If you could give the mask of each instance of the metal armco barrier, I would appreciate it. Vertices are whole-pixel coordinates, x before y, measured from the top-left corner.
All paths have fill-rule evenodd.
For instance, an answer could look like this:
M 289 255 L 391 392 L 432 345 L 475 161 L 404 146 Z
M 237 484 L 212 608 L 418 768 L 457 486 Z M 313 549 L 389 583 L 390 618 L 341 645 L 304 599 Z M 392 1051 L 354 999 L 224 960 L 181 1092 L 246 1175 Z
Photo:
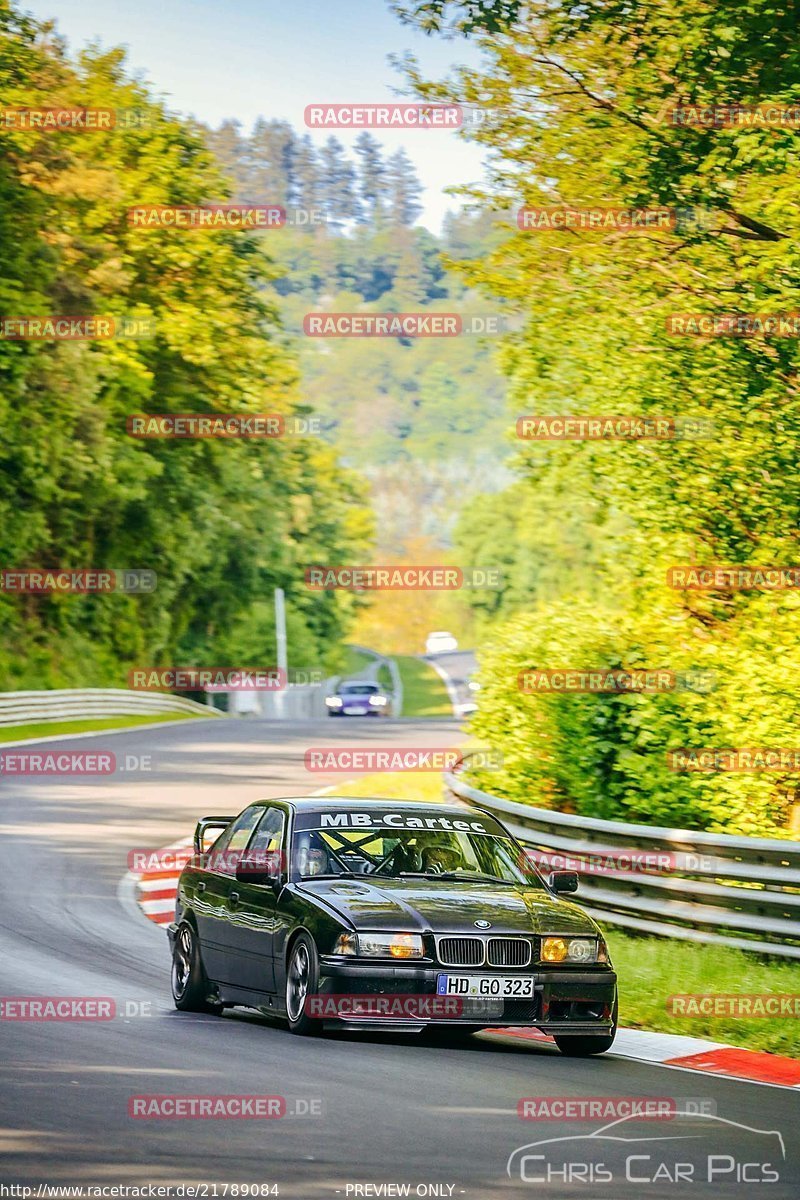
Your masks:
M 576 860 L 551 865 L 580 871 L 579 902 L 597 919 L 638 932 L 731 947 L 800 960 L 800 842 L 725 835 L 631 824 L 545 810 L 490 795 L 467 784 L 460 773 L 470 764 L 468 755 L 458 769 L 445 775 L 446 793 L 496 815 L 526 847 L 549 858 Z M 621 870 L 608 874 L 603 863 L 635 852 L 669 856 L 670 866 L 661 873 Z
M 209 707 L 186 698 L 163 693 L 130 691 L 126 689 L 98 688 L 94 689 L 62 689 L 47 691 L 25 691 L 0 693 L 0 726 L 10 726 L 44 722 L 55 722 L 79 720 L 98 716 L 139 715 L 179 712 L 199 716 L 211 717 L 223 715 Z

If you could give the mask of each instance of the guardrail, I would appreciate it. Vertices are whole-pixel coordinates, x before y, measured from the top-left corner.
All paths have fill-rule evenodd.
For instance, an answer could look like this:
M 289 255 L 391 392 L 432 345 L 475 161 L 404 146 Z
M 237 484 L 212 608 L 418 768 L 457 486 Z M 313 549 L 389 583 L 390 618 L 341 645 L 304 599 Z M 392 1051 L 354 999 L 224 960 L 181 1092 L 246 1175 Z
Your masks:
M 498 817 L 523 844 L 557 868 L 577 870 L 582 879 L 578 899 L 592 916 L 633 931 L 735 948 L 800 960 L 800 842 L 724 835 L 632 824 L 551 811 L 493 796 L 466 783 L 461 774 L 470 761 L 468 755 L 454 772 L 444 774 L 447 792 Z M 632 853 L 661 855 L 668 862 L 665 872 L 621 870 L 608 874 L 603 861 L 615 863 Z
M 396 660 L 364 646 L 351 644 L 351 648 L 365 656 L 371 657 L 373 661 L 367 669 L 370 678 L 377 679 L 378 673 L 382 667 L 386 667 L 391 679 L 392 695 L 391 716 L 396 717 L 402 716 L 403 700 L 403 684 Z
M 178 712 L 207 717 L 223 715 L 213 708 L 186 698 L 163 693 L 135 692 L 125 689 L 98 688 L 94 689 L 62 689 L 46 691 L 24 691 L 0 693 L 0 726 L 10 726 L 44 722 L 60 722 L 85 719 L 97 716 L 138 715 Z

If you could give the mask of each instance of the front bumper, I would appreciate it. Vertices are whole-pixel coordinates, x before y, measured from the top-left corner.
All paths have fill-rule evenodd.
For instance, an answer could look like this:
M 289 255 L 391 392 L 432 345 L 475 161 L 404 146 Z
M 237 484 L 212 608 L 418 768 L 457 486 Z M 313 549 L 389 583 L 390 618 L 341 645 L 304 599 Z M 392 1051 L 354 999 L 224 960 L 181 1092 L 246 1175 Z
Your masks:
M 548 1034 L 606 1035 L 613 1029 L 617 975 L 612 969 L 581 970 L 545 969 L 493 973 L 534 976 L 533 997 L 521 999 L 466 998 L 453 1005 L 454 997 L 437 996 L 437 977 L 455 970 L 428 963 L 395 965 L 344 961 L 339 958 L 322 956 L 320 962 L 318 1014 L 327 1021 L 353 1027 L 419 1028 L 429 1024 L 470 1024 L 484 1028 L 523 1025 L 533 1026 Z M 459 974 L 478 973 L 460 968 Z M 366 1002 L 359 1007 L 359 997 Z
M 328 710 L 329 715 L 347 718 L 358 718 L 376 716 L 380 716 L 384 710 L 375 707 L 365 708 L 358 708 L 357 711 L 344 712 L 342 709 L 330 708 Z

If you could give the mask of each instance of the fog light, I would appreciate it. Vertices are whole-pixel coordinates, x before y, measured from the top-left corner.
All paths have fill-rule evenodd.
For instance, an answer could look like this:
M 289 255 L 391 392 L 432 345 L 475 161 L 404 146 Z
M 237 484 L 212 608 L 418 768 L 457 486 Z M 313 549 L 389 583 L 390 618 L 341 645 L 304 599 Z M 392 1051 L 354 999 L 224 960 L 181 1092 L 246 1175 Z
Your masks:
M 543 961 L 552 962 L 561 962 L 566 960 L 567 956 L 567 944 L 564 938 L 557 937 L 546 937 L 542 942 L 541 957 Z
M 390 947 L 390 953 L 392 957 L 404 959 L 419 957 L 420 951 L 419 943 L 420 939 L 416 935 L 408 934 L 398 934 L 392 941 Z

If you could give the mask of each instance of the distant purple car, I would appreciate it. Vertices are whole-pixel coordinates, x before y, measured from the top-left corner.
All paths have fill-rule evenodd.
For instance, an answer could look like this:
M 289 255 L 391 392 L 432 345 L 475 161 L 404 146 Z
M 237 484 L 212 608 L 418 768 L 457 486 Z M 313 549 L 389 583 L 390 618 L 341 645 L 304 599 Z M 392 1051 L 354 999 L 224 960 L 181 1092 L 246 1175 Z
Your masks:
M 335 693 L 325 698 L 330 716 L 375 716 L 388 715 L 390 699 L 377 682 L 361 680 L 342 681 Z

